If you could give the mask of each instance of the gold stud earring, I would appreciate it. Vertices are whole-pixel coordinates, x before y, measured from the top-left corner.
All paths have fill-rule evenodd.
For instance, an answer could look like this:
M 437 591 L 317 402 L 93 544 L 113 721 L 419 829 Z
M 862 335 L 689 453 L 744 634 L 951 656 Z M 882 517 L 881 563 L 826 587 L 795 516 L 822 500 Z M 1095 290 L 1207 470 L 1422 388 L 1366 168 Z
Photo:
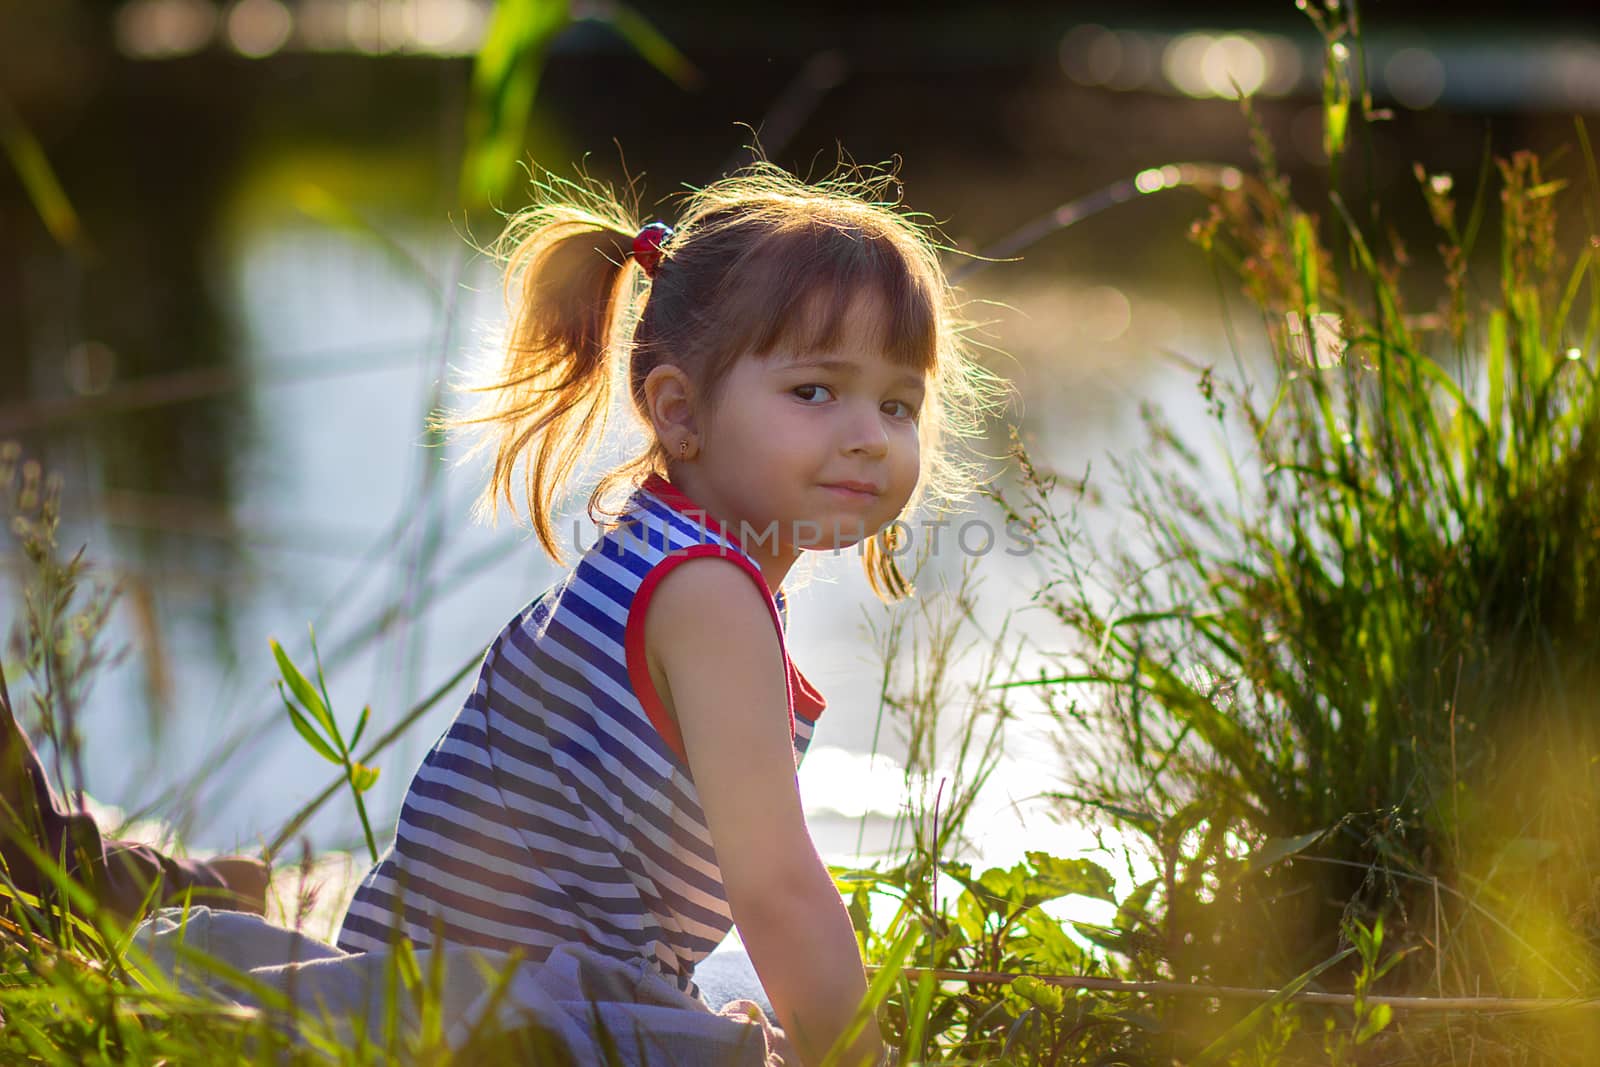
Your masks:
M 680 441 L 679 448 L 680 456 L 686 456 L 688 447 L 688 441 Z

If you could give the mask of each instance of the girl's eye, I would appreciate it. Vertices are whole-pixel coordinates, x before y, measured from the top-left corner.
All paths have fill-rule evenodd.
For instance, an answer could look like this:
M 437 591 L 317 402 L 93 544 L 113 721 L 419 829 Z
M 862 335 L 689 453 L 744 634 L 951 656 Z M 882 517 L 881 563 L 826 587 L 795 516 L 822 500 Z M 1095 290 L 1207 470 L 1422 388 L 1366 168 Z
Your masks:
M 828 387 L 817 384 L 807 384 L 795 388 L 791 391 L 802 400 L 807 400 L 816 401 L 820 398 L 804 395 L 813 391 L 824 393 L 829 393 Z
M 919 414 L 918 409 L 903 401 L 897 400 L 886 401 L 885 407 L 891 409 L 890 414 L 894 417 L 904 419 L 915 419 Z

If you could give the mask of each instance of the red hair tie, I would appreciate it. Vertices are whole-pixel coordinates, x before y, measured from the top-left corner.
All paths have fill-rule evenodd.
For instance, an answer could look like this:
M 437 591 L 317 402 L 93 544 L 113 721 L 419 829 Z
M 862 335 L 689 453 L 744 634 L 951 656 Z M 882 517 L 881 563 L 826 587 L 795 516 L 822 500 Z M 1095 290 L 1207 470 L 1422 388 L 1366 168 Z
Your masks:
M 635 238 L 632 244 L 631 253 L 649 278 L 655 277 L 662 255 L 662 246 L 674 233 L 673 229 L 663 222 L 658 221 L 646 225 Z

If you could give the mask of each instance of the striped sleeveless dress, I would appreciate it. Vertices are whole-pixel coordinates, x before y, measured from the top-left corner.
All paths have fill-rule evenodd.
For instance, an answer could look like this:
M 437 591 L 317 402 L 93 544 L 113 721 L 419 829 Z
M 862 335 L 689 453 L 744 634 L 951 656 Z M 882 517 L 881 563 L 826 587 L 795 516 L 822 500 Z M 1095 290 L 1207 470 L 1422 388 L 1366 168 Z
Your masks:
M 450 944 L 519 952 L 536 962 L 559 944 L 580 942 L 619 960 L 646 959 L 693 996 L 693 967 L 723 939 L 733 925 L 716 858 L 679 736 L 653 686 L 644 652 L 644 611 L 655 587 L 673 567 L 698 556 L 720 556 L 745 569 L 766 598 L 786 665 L 790 728 L 798 767 L 825 701 L 790 662 L 784 638 L 788 610 L 782 590 L 773 598 L 757 565 L 734 537 L 667 480 L 653 475 L 634 491 L 616 525 L 607 527 L 569 574 L 510 621 L 487 650 L 473 693 L 418 769 L 404 798 L 394 842 L 362 881 L 343 919 L 337 945 L 356 952 L 387 948 L 397 932 L 425 948 L 439 935 Z

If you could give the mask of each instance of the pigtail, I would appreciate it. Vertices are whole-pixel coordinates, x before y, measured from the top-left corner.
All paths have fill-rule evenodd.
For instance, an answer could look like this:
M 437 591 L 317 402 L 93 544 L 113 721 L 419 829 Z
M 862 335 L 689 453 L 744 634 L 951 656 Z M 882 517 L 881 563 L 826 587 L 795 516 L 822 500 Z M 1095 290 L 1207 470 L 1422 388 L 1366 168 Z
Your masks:
M 552 513 L 579 460 L 603 434 L 612 400 L 612 356 L 619 317 L 631 308 L 636 272 L 629 270 L 631 242 L 638 228 L 610 198 L 590 191 L 588 204 L 552 203 L 538 205 L 513 218 L 497 245 L 505 260 L 505 295 L 509 325 L 495 366 L 483 381 L 468 390 L 479 398 L 467 413 L 440 421 L 445 430 L 466 431 L 477 438 L 467 456 L 489 451 L 493 458 L 489 482 L 474 506 L 474 517 L 492 523 L 502 502 L 516 515 L 513 493 L 519 459 L 523 461 L 522 488 L 531 524 L 544 550 L 559 564 L 563 555 L 556 539 Z
M 890 603 L 910 597 L 916 591 L 899 567 L 897 558 L 904 536 L 901 526 L 895 522 L 871 536 L 864 544 L 862 551 L 864 569 L 870 586 L 881 601 Z

